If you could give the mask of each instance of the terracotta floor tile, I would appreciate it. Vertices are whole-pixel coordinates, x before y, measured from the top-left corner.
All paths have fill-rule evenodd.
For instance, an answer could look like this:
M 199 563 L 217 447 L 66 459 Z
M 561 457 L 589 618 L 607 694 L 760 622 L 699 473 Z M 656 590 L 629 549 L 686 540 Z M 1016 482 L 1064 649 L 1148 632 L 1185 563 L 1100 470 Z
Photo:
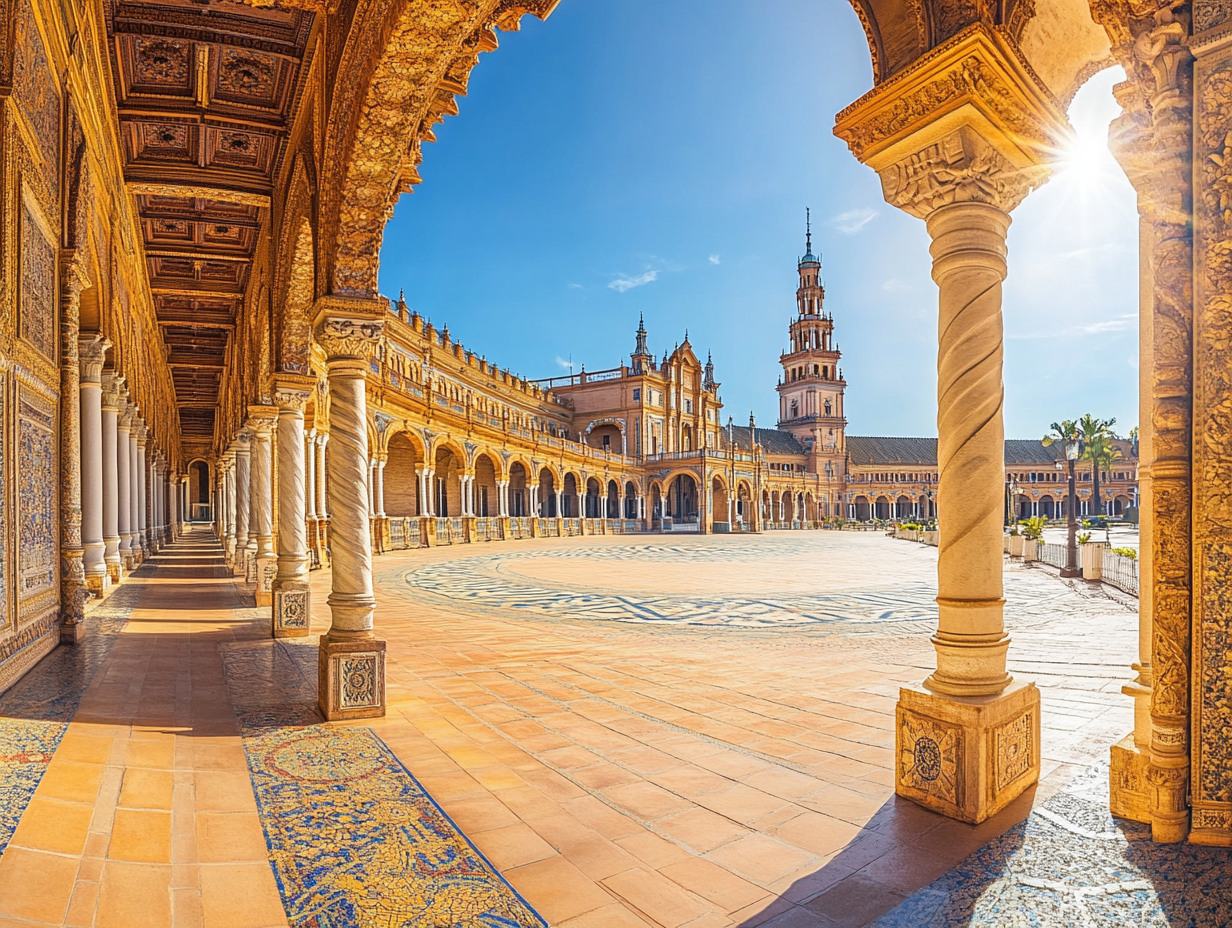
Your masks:
M 205 928 L 267 928 L 286 924 L 286 915 L 268 862 L 254 862 L 247 864 L 211 865 L 201 867 L 201 902 Z
M 556 856 L 558 852 L 526 824 L 520 822 L 500 828 L 470 835 L 472 841 L 497 869 L 503 871 Z
M 107 857 L 114 860 L 154 863 L 171 863 L 171 816 L 170 812 L 125 809 L 121 808 L 116 810 Z
M 98 907 L 95 924 L 97 928 L 167 928 L 171 923 L 171 911 L 170 866 L 109 861 L 105 866 L 100 887 Z
M 74 858 L 9 846 L 0 859 L 0 915 L 40 922 L 59 924 L 64 920 L 73 891 L 79 861 Z
M 660 787 L 648 782 L 641 782 L 606 790 L 604 794 L 608 800 L 637 818 L 647 821 L 654 821 L 692 808 L 691 803 Z
M 622 904 L 611 904 L 594 910 L 588 913 L 567 920 L 558 924 L 553 928 L 658 928 L 635 914 Z
M 604 887 L 665 928 L 676 928 L 709 913 L 710 906 L 672 881 L 656 871 L 638 868 L 617 874 L 602 881 Z
M 172 806 L 173 775 L 171 771 L 136 768 L 130 768 L 125 771 L 119 798 L 119 805 L 123 807 L 164 810 L 170 810 Z
M 125 761 L 126 767 L 149 768 L 164 770 L 172 770 L 175 766 L 175 742 L 162 740 L 148 741 L 130 741 Z
M 656 824 L 656 828 L 668 834 L 672 837 L 700 853 L 704 853 L 749 834 L 749 830 L 707 809 L 697 808 L 668 818 Z
M 40 796 L 47 798 L 92 803 L 96 800 L 105 768 L 102 764 L 84 763 L 62 760 L 58 756 L 53 758 L 38 786 Z
M 725 912 L 735 911 L 771 897 L 765 889 L 748 882 L 706 859 L 691 858 L 661 868 L 659 872 L 691 892 L 717 905 Z
M 47 799 L 36 796 L 28 805 L 12 838 L 12 845 L 64 854 L 81 855 L 84 849 L 94 810 L 93 804 Z
M 687 859 L 690 855 L 688 851 L 656 834 L 643 830 L 635 834 L 617 839 L 617 845 L 635 857 L 648 868 L 655 869 Z
M 766 835 L 752 833 L 707 854 L 708 859 L 755 883 L 766 884 L 795 872 L 815 859 L 814 855 L 785 844 Z
M 192 781 L 194 790 L 196 811 L 239 812 L 249 812 L 256 813 L 256 804 L 251 781 L 247 772 L 231 771 L 200 770 L 192 772 Z
M 613 897 L 574 866 L 559 856 L 505 872 L 504 876 L 549 923 L 553 925 L 610 904 L 614 901 Z

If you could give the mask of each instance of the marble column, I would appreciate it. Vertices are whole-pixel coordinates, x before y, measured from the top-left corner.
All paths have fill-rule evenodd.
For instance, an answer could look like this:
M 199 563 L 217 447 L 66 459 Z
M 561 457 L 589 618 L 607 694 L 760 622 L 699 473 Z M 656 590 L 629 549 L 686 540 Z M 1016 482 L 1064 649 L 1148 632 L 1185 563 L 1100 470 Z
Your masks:
M 149 553 L 147 533 L 146 490 L 147 471 L 146 460 L 147 427 L 143 419 L 139 419 L 135 422 L 132 434 L 132 465 L 134 490 L 133 494 L 134 512 L 134 536 L 135 546 L 140 558 L 144 559 Z
M 368 509 L 370 513 L 374 513 L 376 509 L 375 498 L 375 489 L 376 479 L 375 474 L 377 466 L 376 458 L 371 458 L 368 463 L 367 482 Z
M 327 496 L 327 460 L 326 449 L 329 439 L 329 432 L 320 432 L 317 437 L 317 461 L 316 472 L 318 476 L 317 485 L 317 493 L 318 497 L 317 506 L 318 519 L 325 520 L 329 519 L 329 510 Z
M 272 633 L 274 637 L 307 637 L 310 632 L 310 590 L 308 580 L 307 528 L 305 518 L 305 496 L 310 481 L 306 480 L 306 464 L 312 459 L 306 452 L 304 429 L 304 409 L 314 385 L 313 379 L 284 375 L 276 378 L 273 398 L 278 411 L 277 424 L 278 531 L 277 575 L 272 584 Z
M 61 362 L 60 477 L 60 637 L 62 642 L 75 643 L 84 635 L 84 607 L 89 595 L 84 567 L 84 552 L 82 522 L 79 326 L 80 293 L 87 281 L 70 250 L 62 253 L 60 307 Z
M 249 528 L 249 548 L 254 550 L 255 574 L 250 574 L 250 582 L 256 583 L 255 598 L 258 606 L 272 606 L 272 582 L 277 570 L 277 560 L 273 550 L 272 497 L 272 461 L 271 432 L 277 422 L 277 407 L 249 406 L 248 427 L 253 436 L 250 449 L 250 497 L 252 513 Z
M 387 461 L 386 457 L 382 457 L 377 460 L 376 477 L 376 516 L 383 519 L 386 515 L 385 510 L 384 487 L 384 472 Z
M 325 352 L 329 394 L 329 429 L 334 445 L 327 462 L 332 566 L 329 605 L 333 621 L 329 633 L 321 638 L 318 693 L 322 712 L 327 720 L 382 716 L 385 711 L 385 643 L 374 636 L 375 597 L 372 580 L 372 553 L 365 483 L 369 457 L 365 381 L 371 357 L 378 344 L 387 311 L 387 301 L 327 297 L 318 302 L 313 334 Z
M 235 569 L 237 574 L 246 577 L 248 572 L 249 546 L 249 525 L 251 512 L 250 497 L 250 433 L 243 429 L 237 436 L 234 443 L 236 492 L 235 497 L 236 530 L 235 545 Z
M 316 443 L 316 432 L 313 428 L 307 432 L 304 452 L 306 476 L 306 520 L 315 521 L 317 517 L 316 504 L 316 472 L 317 468 L 315 451 Z
M 234 566 L 237 544 L 237 456 L 233 446 L 224 457 L 226 462 L 225 473 L 225 505 L 227 513 L 227 526 L 224 545 L 228 561 Z
M 121 539 L 119 533 L 118 417 L 120 408 L 123 403 L 124 376 L 108 371 L 102 377 L 101 405 L 100 409 L 102 429 L 101 441 L 102 453 L 102 475 L 103 481 L 102 504 L 103 534 L 105 547 L 104 559 L 112 583 L 119 583 L 125 572 L 123 561 L 119 551 Z
M 103 528 L 104 483 L 103 478 L 103 460 L 102 369 L 110 342 L 95 333 L 79 338 L 80 374 L 81 484 L 83 567 L 88 588 L 93 595 L 103 597 L 110 586 L 111 580 L 105 560 L 106 545 Z
M 932 275 L 938 289 L 938 444 L 939 484 L 938 629 L 933 638 L 937 668 L 921 685 L 902 687 L 896 713 L 896 792 L 931 809 L 973 823 L 982 822 L 1038 782 L 1040 769 L 1040 699 L 1035 684 L 1012 680 L 1005 665 L 1010 640 L 1003 619 L 1002 525 L 1004 481 L 1002 281 L 1006 278 L 1008 214 L 1048 175 L 1047 163 L 1072 135 L 1066 120 L 1009 46 L 1000 45 L 978 28 L 956 38 L 948 54 L 931 57 L 900 86 L 870 93 L 842 113 L 834 130 L 861 160 L 878 171 L 887 202 L 925 221 L 931 239 Z M 1014 88 L 1004 99 L 1014 112 L 993 125 L 966 102 L 933 96 L 890 129 L 884 114 L 907 94 L 952 78 L 954 61 L 962 61 L 963 73 L 998 73 Z M 1011 135 L 998 127 L 1018 125 Z
M 120 539 L 119 552 L 125 571 L 131 571 L 135 566 L 133 554 L 133 539 L 131 521 L 132 514 L 131 441 L 131 430 L 137 407 L 128 403 L 126 395 L 121 398 L 122 404 L 118 411 L 116 452 L 117 460 L 117 525 Z
M 169 543 L 177 542 L 180 535 L 180 526 L 177 519 L 178 511 L 176 505 L 178 478 L 169 465 L 166 477 L 165 498 L 166 502 L 169 538 Z

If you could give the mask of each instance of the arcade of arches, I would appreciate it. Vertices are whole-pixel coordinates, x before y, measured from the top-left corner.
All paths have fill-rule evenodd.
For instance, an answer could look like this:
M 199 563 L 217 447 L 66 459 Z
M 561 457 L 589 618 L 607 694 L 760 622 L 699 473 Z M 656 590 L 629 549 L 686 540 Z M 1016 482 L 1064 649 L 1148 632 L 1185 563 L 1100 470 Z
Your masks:
M 421 148 L 465 92 L 471 67 L 528 13 L 546 18 L 558 0 L 253 0 L 249 2 L 7 0 L 0 39 L 3 169 L 0 294 L 5 310 L 0 351 L 5 621 L 0 637 L 0 685 L 8 686 L 58 644 L 88 640 L 87 598 L 106 595 L 145 556 L 178 537 L 184 517 L 210 517 L 279 636 L 306 635 L 310 566 L 329 563 L 331 631 L 320 642 L 319 704 L 330 720 L 384 713 L 384 644 L 372 577 L 373 553 L 423 515 L 428 534 L 492 533 L 493 518 L 536 533 L 537 519 L 756 523 L 759 495 L 767 520 L 814 519 L 848 451 L 830 438 L 843 410 L 832 384 L 841 380 L 810 267 L 802 261 L 799 315 L 784 362 L 782 425 L 820 464 L 791 478 L 755 428 L 722 434 L 714 377 L 685 344 L 657 365 L 641 343 L 629 368 L 561 384 L 520 382 L 377 294 L 382 229 L 398 196 L 417 183 Z M 835 132 L 881 178 L 887 202 L 927 222 L 940 310 L 935 507 L 941 518 L 935 672 L 900 696 L 898 792 L 969 822 L 983 820 L 1037 780 L 1040 759 L 1038 691 L 1007 674 L 1000 540 L 1005 503 L 1000 305 L 1010 213 L 1048 174 L 1071 134 L 1063 109 L 1086 77 L 1113 62 L 1124 66 L 1113 147 L 1137 191 L 1142 237 L 1141 652 L 1132 688 L 1138 723 L 1113 756 L 1116 809 L 1151 824 L 1156 840 L 1232 844 L 1231 758 L 1222 706 L 1232 673 L 1220 647 L 1232 617 L 1226 590 L 1232 545 L 1229 303 L 1232 181 L 1226 169 L 1232 127 L 1232 8 L 1225 0 L 960 3 L 949 0 L 852 0 L 867 33 L 876 86 L 837 116 Z M 599 388 L 645 390 L 660 412 L 618 424 Z M 867 505 L 919 505 L 887 484 Z M 939 750 L 956 775 L 938 779 L 921 759 Z M 766 485 L 739 479 L 765 466 Z

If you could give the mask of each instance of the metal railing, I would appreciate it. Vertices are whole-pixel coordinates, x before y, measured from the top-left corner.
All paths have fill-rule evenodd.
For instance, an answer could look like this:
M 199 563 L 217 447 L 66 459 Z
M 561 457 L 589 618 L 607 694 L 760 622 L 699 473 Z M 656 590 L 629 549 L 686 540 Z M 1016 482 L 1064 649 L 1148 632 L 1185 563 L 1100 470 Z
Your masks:
M 1133 596 L 1139 596 L 1139 576 L 1137 559 L 1116 554 L 1108 550 L 1103 550 L 1102 555 L 1101 580 Z

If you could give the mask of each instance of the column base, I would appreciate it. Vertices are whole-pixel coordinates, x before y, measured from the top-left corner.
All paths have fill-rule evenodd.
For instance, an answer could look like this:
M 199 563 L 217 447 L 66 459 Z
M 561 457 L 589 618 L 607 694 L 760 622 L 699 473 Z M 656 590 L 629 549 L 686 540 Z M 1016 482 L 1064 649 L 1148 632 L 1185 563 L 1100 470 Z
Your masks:
M 1040 694 L 1034 683 L 1014 683 L 997 697 L 953 697 L 934 694 L 920 687 L 902 688 L 896 712 L 896 761 L 895 784 L 897 794 L 943 815 L 977 825 L 986 820 L 1038 782 L 1040 773 Z
M 255 592 L 256 606 L 271 606 L 273 601 L 272 585 L 277 573 L 277 556 L 270 555 L 252 558 L 255 569 L 255 578 L 256 588 Z
M 371 638 L 345 639 L 331 639 L 328 635 L 321 638 L 319 654 L 318 698 L 321 711 L 327 721 L 334 721 L 380 717 L 385 715 L 386 696 L 385 689 L 385 641 Z
M 272 593 L 272 634 L 273 638 L 306 637 L 310 634 L 310 584 L 298 581 L 275 581 Z
M 248 584 L 256 584 L 258 580 L 257 561 L 254 551 L 245 550 L 242 554 L 242 571 L 244 578 L 244 582 Z
M 122 580 L 125 573 L 123 565 L 117 562 L 109 562 L 107 565 L 107 572 L 111 584 L 119 584 Z
M 84 622 L 76 622 L 72 624 L 62 624 L 60 627 L 60 644 L 78 644 L 85 636 L 85 626 Z
M 1150 802 L 1153 791 L 1146 777 L 1150 762 L 1149 751 L 1140 750 L 1132 734 L 1111 747 L 1110 786 L 1110 809 L 1113 816 L 1147 824 L 1151 823 Z
M 110 590 L 112 581 L 109 573 L 105 571 L 101 573 L 88 574 L 86 578 L 87 589 L 92 596 L 100 599 L 105 597 Z

